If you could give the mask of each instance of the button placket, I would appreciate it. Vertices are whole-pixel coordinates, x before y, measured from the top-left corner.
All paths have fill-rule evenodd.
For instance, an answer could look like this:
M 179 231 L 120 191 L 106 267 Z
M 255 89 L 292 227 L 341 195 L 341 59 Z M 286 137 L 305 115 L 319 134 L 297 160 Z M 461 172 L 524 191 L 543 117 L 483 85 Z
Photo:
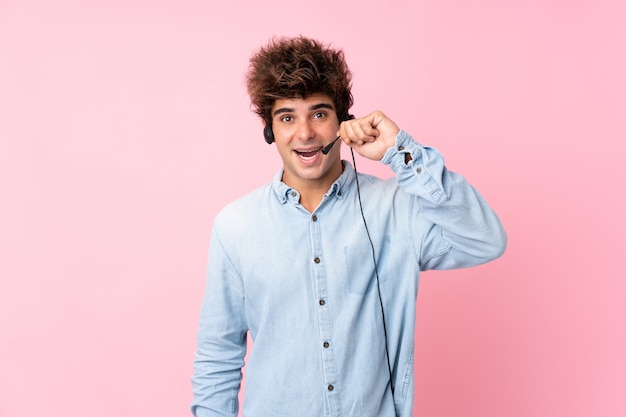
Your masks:
M 325 384 L 327 395 L 334 398 L 328 403 L 333 405 L 334 410 L 330 414 L 335 416 L 339 410 L 338 395 L 335 384 L 337 375 L 334 353 L 331 346 L 332 324 L 331 316 L 332 310 L 331 304 L 328 299 L 328 286 L 327 273 L 324 260 L 324 254 L 322 244 L 322 223 L 321 219 L 323 215 L 317 212 L 310 215 L 310 220 L 309 224 L 310 230 L 312 269 L 315 293 L 315 301 L 318 305 L 316 309 L 319 329 L 319 345 L 317 345 L 321 352 L 322 360 L 321 364 L 322 368 L 323 381 L 319 381 Z

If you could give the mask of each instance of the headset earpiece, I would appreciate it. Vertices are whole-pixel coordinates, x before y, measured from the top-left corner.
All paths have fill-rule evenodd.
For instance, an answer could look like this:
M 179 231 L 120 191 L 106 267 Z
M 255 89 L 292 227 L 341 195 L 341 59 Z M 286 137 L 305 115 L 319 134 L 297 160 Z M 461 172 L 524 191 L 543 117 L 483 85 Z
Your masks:
M 263 131 L 264 138 L 266 142 L 266 143 L 271 144 L 274 142 L 274 136 L 271 123 L 267 123 L 264 128 Z

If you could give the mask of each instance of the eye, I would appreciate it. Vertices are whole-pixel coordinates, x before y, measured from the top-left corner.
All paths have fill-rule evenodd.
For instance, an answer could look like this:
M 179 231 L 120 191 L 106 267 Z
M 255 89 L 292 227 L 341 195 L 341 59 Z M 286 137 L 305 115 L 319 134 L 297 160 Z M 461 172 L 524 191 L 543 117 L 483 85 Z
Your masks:
M 322 119 L 326 117 L 326 112 L 320 111 L 315 113 L 314 112 L 313 117 L 315 119 Z
M 293 120 L 292 116 L 288 115 L 284 115 L 280 117 L 280 121 L 284 123 L 288 123 L 292 121 Z

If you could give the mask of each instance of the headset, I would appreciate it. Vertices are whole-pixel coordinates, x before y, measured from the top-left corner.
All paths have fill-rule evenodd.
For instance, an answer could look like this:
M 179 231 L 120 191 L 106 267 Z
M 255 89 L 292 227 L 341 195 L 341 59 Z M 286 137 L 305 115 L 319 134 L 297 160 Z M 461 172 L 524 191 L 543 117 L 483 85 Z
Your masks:
M 268 121 L 265 126 L 263 130 L 263 135 L 266 143 L 271 145 L 274 142 L 275 138 L 273 133 L 273 129 L 272 122 Z M 322 149 L 322 153 L 325 155 L 327 154 L 335 143 L 340 138 L 339 136 L 329 144 Z M 338 122 L 342 123 L 341 122 L 354 119 L 355 118 L 352 114 L 348 114 Z
M 357 193 L 360 211 L 363 222 L 370 245 L 374 264 L 377 287 L 378 296 L 382 319 L 385 344 L 385 350 L 389 376 L 390 387 L 394 404 L 394 412 L 395 410 L 395 402 L 394 395 L 395 393 L 389 354 L 387 329 L 385 315 L 380 286 L 380 281 L 377 264 L 375 250 L 363 211 L 358 175 L 354 153 L 354 149 L 350 148 L 351 155 L 355 173 L 355 180 L 357 189 Z M 272 127 L 272 122 L 268 121 L 263 130 L 264 140 L 271 145 L 275 140 Z M 340 139 L 339 135 L 331 142 L 321 149 L 324 155 L 328 154 L 333 146 L 333 145 Z M 354 115 L 347 114 L 340 122 L 354 119 Z

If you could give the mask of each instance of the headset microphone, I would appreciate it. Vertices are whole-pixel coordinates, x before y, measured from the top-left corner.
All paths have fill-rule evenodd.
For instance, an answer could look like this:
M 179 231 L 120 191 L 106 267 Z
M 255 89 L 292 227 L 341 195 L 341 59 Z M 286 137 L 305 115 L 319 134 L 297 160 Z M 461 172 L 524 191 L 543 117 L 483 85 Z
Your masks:
M 322 153 L 325 155 L 329 153 L 334 144 L 340 139 L 340 136 L 336 136 L 338 137 L 335 139 L 329 144 L 322 149 Z
M 325 155 L 329 153 L 334 144 L 340 139 L 340 136 L 337 136 L 332 142 L 327 145 L 322 149 L 322 153 Z M 343 121 L 351 120 L 355 118 L 353 115 L 348 114 L 346 119 Z

